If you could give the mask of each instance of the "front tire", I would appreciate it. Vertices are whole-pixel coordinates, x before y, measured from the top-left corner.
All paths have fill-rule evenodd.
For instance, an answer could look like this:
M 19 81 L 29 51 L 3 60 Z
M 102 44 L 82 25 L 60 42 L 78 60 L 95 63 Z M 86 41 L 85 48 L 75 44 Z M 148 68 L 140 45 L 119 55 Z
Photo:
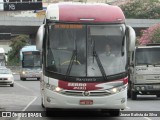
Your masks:
M 52 115 L 52 109 L 50 108 L 45 108 L 45 111 L 46 117 L 51 117 Z
M 159 95 L 155 95 L 158 97 L 160 97 L 160 94 L 157 94 Z
M 131 98 L 132 100 L 136 100 L 137 99 L 137 95 L 136 92 L 132 91 L 131 92 Z
M 113 110 L 109 112 L 110 116 L 115 117 L 119 116 L 120 114 L 120 110 L 118 109 L 114 110 Z
M 45 108 L 46 117 L 52 117 L 56 116 L 56 113 L 58 109 L 50 108 Z
M 41 104 L 42 108 L 46 108 L 45 107 L 43 103 L 43 98 L 41 98 Z
M 109 109 L 104 109 L 103 108 L 102 113 L 110 113 L 108 114 L 112 117 L 115 117 L 120 115 L 120 110 L 118 109 L 113 109 L 107 110 Z
M 130 98 L 131 98 L 131 91 L 129 89 L 127 92 L 127 97 Z
M 23 81 L 25 81 L 27 79 L 25 78 L 19 78 Z
M 10 85 L 10 87 L 14 87 L 14 83 Z

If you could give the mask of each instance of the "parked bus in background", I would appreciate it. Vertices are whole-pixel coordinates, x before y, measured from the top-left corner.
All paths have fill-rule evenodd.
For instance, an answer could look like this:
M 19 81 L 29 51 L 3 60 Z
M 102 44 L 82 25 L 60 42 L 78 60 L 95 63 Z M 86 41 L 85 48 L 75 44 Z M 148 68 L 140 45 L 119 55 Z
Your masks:
M 125 24 L 125 19 L 124 15 L 122 11 L 119 7 L 105 4 L 77 3 L 59 3 L 55 4 L 49 5 L 46 11 L 46 17 L 43 24 L 39 29 L 37 33 L 36 41 L 37 49 L 42 52 L 43 70 L 43 75 L 41 81 L 41 85 L 42 105 L 45 109 L 47 114 L 52 110 L 57 108 L 74 109 L 72 108 L 81 109 L 100 109 L 104 112 L 108 111 L 112 116 L 118 116 L 121 109 L 126 109 L 127 99 L 128 66 L 127 62 L 128 50 L 134 50 L 135 44 L 135 33 L 133 29 Z M 114 55 L 105 54 L 107 44 L 111 45 L 109 48 L 113 53 Z
M 41 68 L 41 60 L 40 53 L 37 49 L 36 51 L 36 46 L 34 45 L 30 45 L 28 46 L 24 46 L 20 51 L 20 58 L 22 65 L 22 69 L 20 73 L 20 79 L 22 80 L 26 80 L 28 78 L 37 78 L 37 80 L 40 80 L 42 71 Z
M 5 66 L 6 64 L 6 57 L 5 52 L 3 48 L 0 48 L 0 66 Z
M 135 48 L 135 51 L 133 51 L 131 57 L 130 76 L 129 93 L 131 97 L 132 100 L 136 100 L 137 99 L 137 95 L 157 95 L 157 97 L 160 97 L 160 54 L 160 44 L 149 44 L 145 46 L 139 46 Z

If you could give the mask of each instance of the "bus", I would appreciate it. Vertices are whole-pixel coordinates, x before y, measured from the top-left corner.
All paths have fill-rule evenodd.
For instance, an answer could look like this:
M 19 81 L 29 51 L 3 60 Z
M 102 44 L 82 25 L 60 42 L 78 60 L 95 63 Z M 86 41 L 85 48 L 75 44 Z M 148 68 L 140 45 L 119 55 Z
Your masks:
M 6 64 L 6 57 L 5 52 L 3 48 L 0 48 L 0 66 L 5 66 Z
M 148 44 L 144 46 L 138 46 L 134 49 L 136 50 L 132 52 L 131 63 L 130 68 L 131 70 L 130 74 L 129 95 L 133 101 L 137 99 L 137 95 L 155 95 L 158 97 L 160 97 L 160 55 L 159 57 L 160 49 L 160 44 Z
M 22 70 L 20 72 L 20 78 L 21 80 L 25 80 L 29 78 L 37 78 L 37 80 L 40 80 L 42 72 L 41 67 L 41 62 L 40 51 L 36 50 L 36 46 L 34 45 L 30 45 L 28 46 L 24 46 L 20 51 L 20 57 L 22 68 Z
M 127 61 L 128 55 L 128 51 L 134 50 L 135 44 L 135 32 L 131 26 L 126 25 L 125 21 L 125 17 L 121 9 L 117 6 L 113 6 L 105 4 L 79 3 L 56 3 L 48 6 L 46 12 L 46 16 L 43 23 L 37 32 L 36 41 L 37 49 L 41 51 L 42 55 L 42 63 L 43 73 L 41 81 L 41 91 L 42 107 L 44 107 L 47 115 L 51 111 L 57 109 L 97 109 L 103 112 L 109 112 L 111 116 L 118 116 L 121 110 L 125 109 L 127 104 L 127 94 L 128 72 L 128 65 Z M 105 55 L 105 46 L 109 44 L 114 56 Z

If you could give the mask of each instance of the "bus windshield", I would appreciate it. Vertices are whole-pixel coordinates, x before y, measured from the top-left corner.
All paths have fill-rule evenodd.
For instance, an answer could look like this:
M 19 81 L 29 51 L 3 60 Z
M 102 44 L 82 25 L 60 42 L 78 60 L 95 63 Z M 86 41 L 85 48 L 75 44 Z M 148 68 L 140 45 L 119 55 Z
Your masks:
M 134 61 L 136 61 L 136 65 L 155 65 L 159 64 L 160 66 L 160 58 L 159 54 L 160 48 L 142 48 L 144 49 L 138 48 L 140 49 L 136 49 L 136 55 L 135 53 L 136 57 L 135 55 L 136 60 Z
M 25 67 L 41 67 L 41 64 L 40 53 L 35 51 L 33 52 L 34 51 L 30 52 L 23 52 L 23 61 L 22 66 Z
M 105 76 L 118 74 L 124 72 L 125 72 L 126 63 L 126 47 L 125 42 L 123 45 L 125 27 L 123 24 L 111 25 L 93 25 L 71 24 L 52 24 L 48 26 L 49 33 L 48 31 L 49 37 L 49 38 L 46 44 L 47 44 L 46 51 L 46 69 L 53 72 L 69 76 L 86 76 L 91 77 L 100 76 L 107 75 Z M 123 56 L 122 54 L 122 48 L 125 53 Z

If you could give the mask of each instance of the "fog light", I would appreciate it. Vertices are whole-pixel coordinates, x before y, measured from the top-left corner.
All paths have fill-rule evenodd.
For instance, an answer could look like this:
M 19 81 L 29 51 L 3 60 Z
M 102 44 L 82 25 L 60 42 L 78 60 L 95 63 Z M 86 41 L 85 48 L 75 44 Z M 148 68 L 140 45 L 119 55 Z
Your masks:
M 51 100 L 48 96 L 47 98 L 47 102 L 51 102 Z
M 121 103 L 125 103 L 126 99 L 125 101 L 125 98 L 122 98 Z
M 61 91 L 62 89 L 60 87 L 56 87 L 55 90 L 57 92 Z

